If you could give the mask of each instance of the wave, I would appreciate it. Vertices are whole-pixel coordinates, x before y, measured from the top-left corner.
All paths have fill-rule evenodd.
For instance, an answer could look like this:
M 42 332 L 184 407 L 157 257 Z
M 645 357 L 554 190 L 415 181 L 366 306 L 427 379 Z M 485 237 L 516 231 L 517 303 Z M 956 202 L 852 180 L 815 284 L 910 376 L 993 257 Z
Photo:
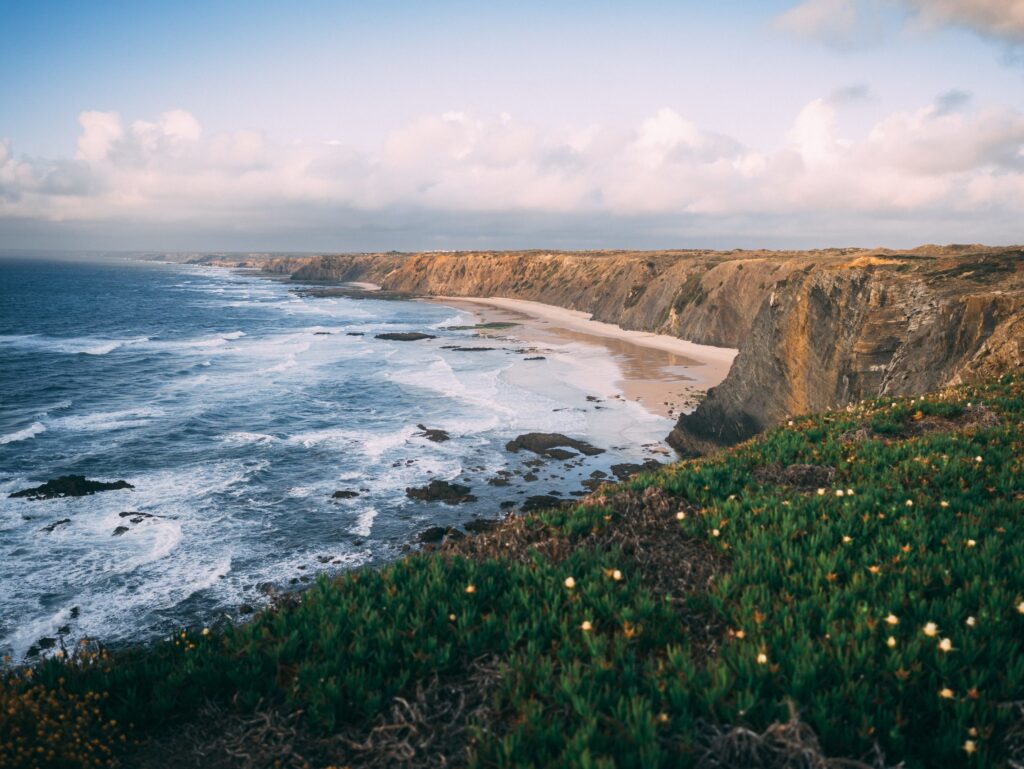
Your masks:
M 144 344 L 150 339 L 146 336 L 118 339 L 94 337 L 74 337 L 64 338 L 30 334 L 28 335 L 0 335 L 0 345 L 22 349 L 31 349 L 63 354 L 84 354 L 96 356 L 105 355 L 121 347 Z
M 141 407 L 114 411 L 96 412 L 88 414 L 62 417 L 54 420 L 49 424 L 55 428 L 76 431 L 98 431 L 118 429 L 145 425 L 154 418 L 164 416 L 165 412 L 161 408 Z
M 1 436 L 0 437 L 0 445 L 30 439 L 41 433 L 46 431 L 46 426 L 39 422 L 36 422 L 21 430 Z

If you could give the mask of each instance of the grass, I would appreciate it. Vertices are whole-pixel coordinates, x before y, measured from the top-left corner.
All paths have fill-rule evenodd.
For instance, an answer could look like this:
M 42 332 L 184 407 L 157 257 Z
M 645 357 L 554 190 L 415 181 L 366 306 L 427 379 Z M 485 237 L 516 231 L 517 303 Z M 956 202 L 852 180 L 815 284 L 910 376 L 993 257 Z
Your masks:
M 847 410 L 802 418 L 721 455 L 685 462 L 590 496 L 580 506 L 511 519 L 493 531 L 389 565 L 318 582 L 308 592 L 241 625 L 212 632 L 191 629 L 155 645 L 112 653 L 90 646 L 67 658 L 7 672 L 0 685 L 0 767 L 159 766 L 172 745 L 180 766 L 183 746 L 234 745 L 251 763 L 208 760 L 202 766 L 424 766 L 525 767 L 826 766 L 825 755 L 871 766 L 989 766 L 1024 761 L 1024 379 L 1007 378 L 915 399 L 875 400 Z M 267 748 L 271 732 L 288 744 L 276 753 Z

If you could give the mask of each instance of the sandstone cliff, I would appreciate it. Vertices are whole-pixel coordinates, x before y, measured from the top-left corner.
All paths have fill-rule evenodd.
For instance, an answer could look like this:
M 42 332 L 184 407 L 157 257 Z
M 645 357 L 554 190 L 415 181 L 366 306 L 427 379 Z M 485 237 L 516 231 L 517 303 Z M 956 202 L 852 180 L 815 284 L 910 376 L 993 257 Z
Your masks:
M 391 253 L 200 261 L 263 268 L 307 282 L 371 281 L 388 290 L 422 295 L 493 296 L 527 299 L 592 313 L 594 318 L 627 328 L 669 334 L 701 343 L 740 348 L 731 372 L 692 414 L 682 416 L 669 441 L 683 453 L 698 453 L 743 439 L 791 415 L 828 408 L 875 395 L 919 392 L 1021 367 L 1024 353 L 1024 249 L 975 246 L 925 247 L 908 251 L 837 249 L 806 252 L 702 251 L 640 252 L 474 252 L 401 254 Z

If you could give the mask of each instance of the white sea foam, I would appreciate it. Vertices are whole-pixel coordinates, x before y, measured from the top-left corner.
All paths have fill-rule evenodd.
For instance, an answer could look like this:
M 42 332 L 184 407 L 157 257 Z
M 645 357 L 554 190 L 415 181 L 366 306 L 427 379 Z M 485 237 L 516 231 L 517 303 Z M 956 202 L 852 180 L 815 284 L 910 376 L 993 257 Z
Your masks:
M 268 444 L 277 441 L 274 436 L 267 434 L 240 431 L 226 434 L 223 439 L 225 443 L 242 444 Z
M 46 431 L 46 427 L 40 422 L 36 422 L 21 430 L 1 436 L 0 437 L 0 444 L 6 444 L 26 440 Z
M 367 506 L 360 511 L 353 527 L 349 530 L 352 534 L 363 537 L 368 537 L 371 533 L 374 521 L 378 514 L 377 509 L 371 506 Z
M 78 431 L 99 431 L 121 429 L 146 425 L 153 419 L 166 415 L 162 409 L 153 407 L 141 407 L 129 409 L 97 412 L 81 415 L 71 415 L 55 419 L 50 422 L 51 428 Z

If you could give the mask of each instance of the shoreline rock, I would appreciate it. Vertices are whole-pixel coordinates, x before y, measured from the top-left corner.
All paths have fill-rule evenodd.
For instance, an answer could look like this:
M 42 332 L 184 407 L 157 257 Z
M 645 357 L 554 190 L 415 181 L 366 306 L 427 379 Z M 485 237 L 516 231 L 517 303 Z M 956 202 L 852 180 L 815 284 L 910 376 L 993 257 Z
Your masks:
M 9 495 L 10 498 L 26 498 L 32 500 L 41 500 L 57 498 L 87 496 L 98 492 L 125 489 L 134 489 L 133 485 L 123 480 L 108 482 L 89 480 L 82 475 L 65 475 L 49 481 L 39 486 L 14 492 Z
M 477 497 L 470 493 L 470 487 L 446 481 L 434 479 L 427 486 L 419 487 L 406 487 L 406 497 L 421 501 L 436 501 L 451 505 L 477 501 Z

